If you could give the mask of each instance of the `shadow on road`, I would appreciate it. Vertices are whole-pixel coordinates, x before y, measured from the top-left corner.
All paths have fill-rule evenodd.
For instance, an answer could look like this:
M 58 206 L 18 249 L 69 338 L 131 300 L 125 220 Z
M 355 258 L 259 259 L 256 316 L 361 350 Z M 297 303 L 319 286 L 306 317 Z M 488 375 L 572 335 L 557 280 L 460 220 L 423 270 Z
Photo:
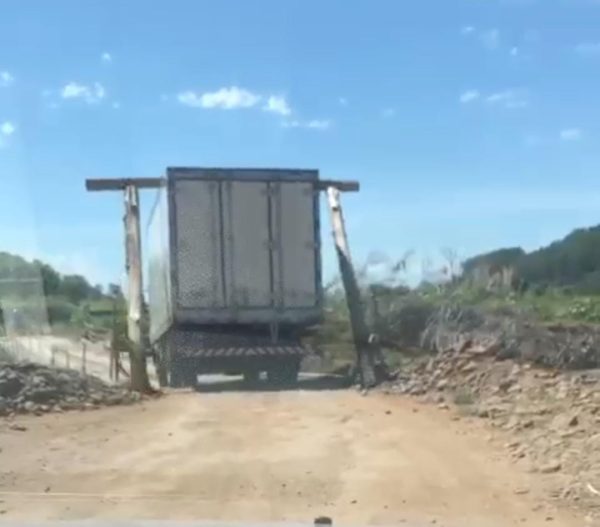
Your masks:
M 328 374 L 301 374 L 297 383 L 288 385 L 273 385 L 264 380 L 252 383 L 245 382 L 242 377 L 235 376 L 215 375 L 200 376 L 195 391 L 203 393 L 232 392 L 238 392 L 242 391 L 253 392 L 265 392 L 301 390 L 318 391 L 346 389 L 351 386 L 351 381 L 347 376 Z

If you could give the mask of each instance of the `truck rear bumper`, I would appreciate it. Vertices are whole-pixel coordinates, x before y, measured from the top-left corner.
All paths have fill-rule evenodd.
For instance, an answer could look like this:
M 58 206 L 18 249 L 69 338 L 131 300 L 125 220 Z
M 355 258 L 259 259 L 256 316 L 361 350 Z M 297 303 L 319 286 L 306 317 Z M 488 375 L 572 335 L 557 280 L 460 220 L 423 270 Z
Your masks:
M 170 357 L 192 358 L 199 357 L 229 358 L 244 357 L 252 358 L 296 355 L 301 356 L 312 353 L 312 349 L 302 344 L 299 339 L 287 334 L 282 334 L 275 343 L 262 328 L 254 330 L 236 326 L 215 327 L 183 328 L 173 328 L 165 336 Z
M 253 330 L 237 327 L 232 328 L 208 327 L 206 328 L 173 328 L 165 336 L 159 351 L 161 367 L 165 369 L 165 378 L 184 378 L 183 385 L 193 384 L 198 375 L 210 373 L 245 374 L 294 369 L 298 370 L 303 357 L 315 353 L 312 348 L 304 345 L 290 335 L 284 335 L 274 343 L 270 337 L 265 334 L 264 330 Z M 181 381 L 174 384 L 181 387 Z

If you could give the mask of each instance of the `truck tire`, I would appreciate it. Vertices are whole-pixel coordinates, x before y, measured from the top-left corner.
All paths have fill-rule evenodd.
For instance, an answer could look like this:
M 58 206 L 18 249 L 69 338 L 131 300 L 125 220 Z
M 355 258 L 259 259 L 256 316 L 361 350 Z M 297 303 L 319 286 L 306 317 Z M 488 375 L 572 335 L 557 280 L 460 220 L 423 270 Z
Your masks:
M 156 366 L 158 382 L 160 388 L 164 388 L 169 385 L 168 378 L 168 373 L 166 365 L 163 361 L 158 361 Z
M 156 373 L 160 388 L 168 387 L 169 383 L 168 374 L 168 369 L 164 355 L 158 351 L 155 354 L 154 362 Z
M 243 375 L 244 383 L 248 385 L 254 385 L 259 382 L 260 376 L 260 372 L 257 370 L 247 370 L 243 372 Z
M 298 380 L 300 369 L 300 361 L 294 361 L 284 370 L 284 382 L 294 385 L 298 382 Z
M 280 386 L 293 385 L 297 383 L 300 369 L 300 361 L 295 359 L 286 361 L 274 366 L 267 371 L 267 379 L 272 385 Z
M 169 385 L 174 388 L 196 387 L 197 381 L 197 373 L 193 370 L 189 370 L 180 366 L 181 367 L 172 368 L 170 376 L 170 380 Z

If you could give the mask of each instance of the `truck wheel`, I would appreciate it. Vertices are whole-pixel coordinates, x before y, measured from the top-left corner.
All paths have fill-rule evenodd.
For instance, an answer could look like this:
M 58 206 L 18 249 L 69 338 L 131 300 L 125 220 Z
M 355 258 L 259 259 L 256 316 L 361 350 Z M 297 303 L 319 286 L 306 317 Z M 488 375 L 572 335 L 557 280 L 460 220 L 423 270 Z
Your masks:
M 267 371 L 267 379 L 271 384 L 278 385 L 292 385 L 297 382 L 300 368 L 300 362 L 296 360 L 292 361 L 289 361 L 275 366 Z
M 160 388 L 167 387 L 169 385 L 168 378 L 168 370 L 165 358 L 159 351 L 155 355 L 154 364 Z
M 182 373 L 177 369 L 172 369 L 169 376 L 169 385 L 174 388 L 181 388 L 185 387 L 184 380 Z
M 297 384 L 300 370 L 300 361 L 294 361 L 287 365 L 284 369 L 284 382 L 291 384 Z
M 156 371 L 160 389 L 168 386 L 168 374 L 166 365 L 160 360 L 156 365 Z
M 171 371 L 170 380 L 170 386 L 176 388 L 195 387 L 197 383 L 197 375 L 195 371 L 191 369 L 191 371 L 181 367 L 177 368 L 173 368 Z
M 243 372 L 244 383 L 248 385 L 252 385 L 256 384 L 259 380 L 260 376 L 260 372 L 256 370 L 247 370 Z

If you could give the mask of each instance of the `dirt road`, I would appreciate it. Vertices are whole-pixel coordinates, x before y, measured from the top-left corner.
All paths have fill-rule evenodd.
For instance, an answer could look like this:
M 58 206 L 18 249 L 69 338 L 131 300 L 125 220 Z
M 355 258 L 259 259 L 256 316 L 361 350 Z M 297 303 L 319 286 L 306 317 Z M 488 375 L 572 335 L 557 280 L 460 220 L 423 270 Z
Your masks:
M 337 525 L 386 524 L 489 527 L 513 525 L 558 525 L 568 527 L 585 525 L 581 519 L 554 509 L 543 498 L 543 476 L 519 472 L 486 439 L 484 429 L 452 418 L 452 412 L 390 396 L 371 394 L 365 397 L 352 390 L 328 391 L 301 390 L 284 392 L 173 393 L 144 405 L 16 419 L 26 430 L 12 430 L 7 422 L 0 423 L 0 509 L 3 519 L 75 519 L 86 518 L 218 520 L 310 521 L 318 515 L 330 515 Z

